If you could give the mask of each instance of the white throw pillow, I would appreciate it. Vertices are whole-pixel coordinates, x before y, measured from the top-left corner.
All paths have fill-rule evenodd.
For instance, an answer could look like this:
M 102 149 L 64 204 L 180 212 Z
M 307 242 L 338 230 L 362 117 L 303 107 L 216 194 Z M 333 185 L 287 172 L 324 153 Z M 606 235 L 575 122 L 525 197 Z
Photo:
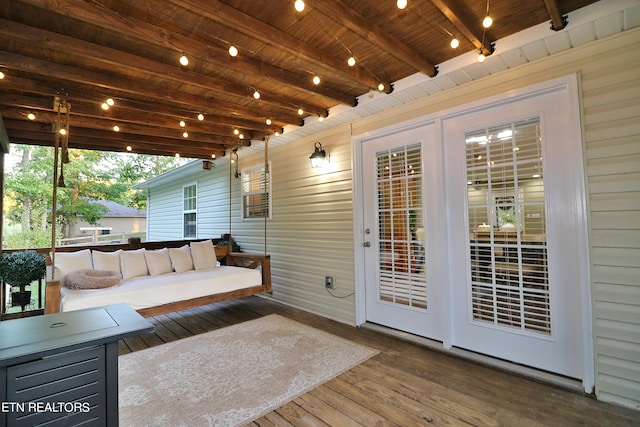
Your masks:
M 169 248 L 169 254 L 172 266 L 174 271 L 181 273 L 187 271 L 193 270 L 194 268 L 193 262 L 190 249 L 188 245 L 185 245 L 179 248 Z
M 99 270 L 112 271 L 121 272 L 120 259 L 119 253 L 120 255 L 121 249 L 113 252 L 107 252 L 92 250 L 93 268 Z
M 191 253 L 195 270 L 202 270 L 216 267 L 217 259 L 214 246 L 211 240 L 207 240 L 200 242 L 190 242 Z
M 151 276 L 165 274 L 173 272 L 172 264 L 170 259 L 169 252 L 167 248 L 163 248 L 156 250 L 148 250 L 144 252 L 144 254 L 149 272 Z
M 72 252 L 55 252 L 55 266 L 57 269 L 56 273 L 59 273 L 59 278 L 56 274 L 56 279 L 62 280 L 68 273 L 80 269 L 92 269 L 93 267 L 91 252 L 89 249 Z
M 141 276 L 145 276 L 149 274 L 145 256 L 145 249 L 123 251 L 120 254 L 121 271 L 123 279 L 127 279 Z

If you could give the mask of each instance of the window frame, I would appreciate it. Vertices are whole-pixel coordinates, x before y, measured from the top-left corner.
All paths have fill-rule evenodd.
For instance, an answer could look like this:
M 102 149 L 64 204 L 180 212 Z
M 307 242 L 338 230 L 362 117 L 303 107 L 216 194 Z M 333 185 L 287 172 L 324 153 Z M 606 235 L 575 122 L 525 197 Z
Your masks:
M 197 238 L 198 232 L 198 212 L 197 214 L 198 206 L 198 187 L 197 182 L 188 184 L 182 186 L 181 200 L 182 206 L 182 212 L 181 216 L 182 222 L 182 238 L 185 239 L 193 238 Z M 195 215 L 194 235 L 187 235 L 186 230 L 187 226 L 186 221 L 186 215 Z M 191 199 L 195 200 L 195 207 L 192 209 L 185 209 L 186 201 Z M 196 190 L 195 191 L 193 197 L 186 197 L 185 190 L 192 187 Z
M 264 211 L 256 215 L 247 216 L 247 211 L 249 207 L 247 202 L 249 197 L 259 195 L 267 194 L 267 201 L 266 208 L 267 212 L 266 219 L 272 219 L 272 181 L 271 177 L 272 173 L 271 164 L 271 160 L 268 163 L 268 174 L 264 163 L 252 165 L 241 170 L 241 181 L 240 185 L 241 203 L 240 215 L 242 220 L 248 220 L 265 219 Z M 258 181 L 259 189 L 255 191 L 245 191 L 245 184 L 248 180 L 253 181 L 257 179 Z M 255 174 L 266 174 L 266 193 L 264 186 L 260 181 L 260 175 L 256 179 Z

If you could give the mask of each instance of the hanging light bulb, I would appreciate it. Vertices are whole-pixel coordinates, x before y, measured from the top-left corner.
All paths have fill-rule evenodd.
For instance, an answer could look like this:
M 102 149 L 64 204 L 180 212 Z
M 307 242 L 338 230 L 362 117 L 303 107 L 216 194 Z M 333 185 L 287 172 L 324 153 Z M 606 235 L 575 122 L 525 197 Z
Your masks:
M 238 50 L 235 46 L 231 45 L 228 49 L 228 52 L 231 57 L 236 57 L 238 54 Z
M 407 7 L 407 0 L 397 0 L 397 5 L 398 9 L 403 10 Z
M 197 118 L 199 121 L 203 121 L 204 119 L 204 115 L 201 113 L 200 112 L 197 116 Z
M 0 80 L 4 79 L 5 77 L 5 73 L 0 71 Z
M 271 119 L 267 118 L 265 122 L 268 126 L 272 124 L 272 123 Z
M 33 119 L 34 121 L 36 117 L 34 113 L 29 113 L 27 116 L 28 119 L 33 121 Z
M 353 67 L 355 65 L 356 61 L 354 57 L 352 56 L 350 56 L 347 61 L 347 64 L 351 67 Z
M 261 95 L 260 94 L 256 89 L 253 94 L 254 99 L 260 99 Z
M 184 131 L 186 132 L 183 132 L 182 136 L 185 138 L 188 138 L 189 136 L 188 132 Z
M 178 158 L 180 158 L 180 154 L 179 153 L 175 153 L 175 157 Z
M 105 102 L 104 101 L 101 105 L 101 108 L 105 111 L 107 111 L 109 109 L 109 105 Z
M 459 47 L 460 42 L 459 41 L 457 38 L 453 38 L 450 43 L 451 48 L 455 49 L 455 48 Z
M 324 118 L 321 116 L 319 116 L 318 119 L 319 122 L 323 122 Z
M 238 135 L 239 139 L 244 139 L 244 135 L 241 133 Z
M 303 0 L 296 0 L 294 3 L 294 7 L 296 11 L 301 12 L 304 10 L 305 6 L 305 4 Z
M 182 66 L 187 66 L 189 63 L 189 61 L 186 55 L 183 54 L 180 58 L 179 61 Z
M 120 129 L 118 125 L 114 125 L 113 128 L 112 128 L 114 132 L 119 132 L 120 130 Z
M 184 120 L 180 120 L 179 125 L 181 127 L 185 127 L 186 125 L 185 121 Z
M 299 114 L 300 116 L 304 114 L 304 112 L 302 108 L 299 108 L 297 112 L 298 112 L 298 116 Z
M 127 151 L 130 152 L 132 151 L 132 146 L 128 145 L 126 148 Z
M 484 28 L 488 28 L 492 26 L 493 20 L 491 16 L 488 15 L 483 19 L 482 24 Z
M 115 102 L 112 98 L 108 98 L 106 101 L 107 105 L 112 106 L 116 103 Z
M 385 85 L 383 83 L 379 83 L 377 89 L 381 92 L 385 90 Z
M 319 76 L 314 76 L 312 80 L 315 85 L 319 85 L 321 81 Z
M 216 154 L 212 154 L 211 157 L 213 159 L 217 158 L 216 157 Z
M 65 128 L 61 128 L 59 131 L 59 134 L 64 136 L 65 134 L 66 136 L 67 132 Z
M 239 131 L 238 129 L 234 129 L 233 133 L 235 134 L 233 135 L 239 135 Z
M 479 63 L 480 62 L 481 63 L 485 61 L 486 57 L 482 52 L 480 52 L 477 59 Z

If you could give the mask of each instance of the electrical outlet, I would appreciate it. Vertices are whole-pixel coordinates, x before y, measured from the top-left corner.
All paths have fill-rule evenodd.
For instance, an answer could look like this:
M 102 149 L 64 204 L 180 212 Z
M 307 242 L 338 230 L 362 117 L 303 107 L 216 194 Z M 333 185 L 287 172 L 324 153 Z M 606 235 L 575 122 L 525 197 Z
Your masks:
M 332 276 L 326 276 L 325 279 L 325 284 L 326 288 L 331 289 L 335 289 L 334 277 Z

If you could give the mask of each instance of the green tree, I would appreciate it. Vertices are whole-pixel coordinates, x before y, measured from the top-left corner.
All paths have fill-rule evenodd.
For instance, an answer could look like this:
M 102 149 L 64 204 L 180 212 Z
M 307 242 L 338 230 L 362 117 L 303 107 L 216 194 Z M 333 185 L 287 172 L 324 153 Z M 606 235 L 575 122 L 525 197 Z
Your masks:
M 97 225 L 106 210 L 104 206 L 91 202 L 95 200 L 107 200 L 144 210 L 147 197 L 132 189 L 133 185 L 174 168 L 185 162 L 185 160 L 165 157 L 69 149 L 70 163 L 64 164 L 59 172 L 59 182 L 65 186 L 58 186 L 57 199 L 57 224 L 59 228 L 58 236 L 67 237 L 74 223 L 79 217 L 91 224 Z M 5 176 L 5 214 L 4 247 L 20 248 L 47 246 L 50 241 L 51 225 L 53 169 L 53 149 L 49 147 L 40 147 L 11 144 L 11 150 L 17 160 Z

